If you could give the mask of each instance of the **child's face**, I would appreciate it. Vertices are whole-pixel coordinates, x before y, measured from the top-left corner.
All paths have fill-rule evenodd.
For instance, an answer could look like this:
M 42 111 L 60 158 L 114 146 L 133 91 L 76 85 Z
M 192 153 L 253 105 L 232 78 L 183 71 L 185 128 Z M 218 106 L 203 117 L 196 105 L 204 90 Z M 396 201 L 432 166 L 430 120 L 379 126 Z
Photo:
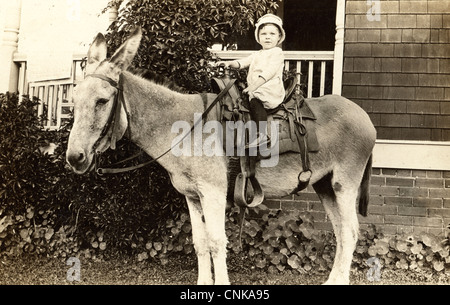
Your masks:
M 278 27 L 272 24 L 267 24 L 262 27 L 259 32 L 259 42 L 262 46 L 264 50 L 270 49 L 275 47 L 277 46 L 281 36 Z

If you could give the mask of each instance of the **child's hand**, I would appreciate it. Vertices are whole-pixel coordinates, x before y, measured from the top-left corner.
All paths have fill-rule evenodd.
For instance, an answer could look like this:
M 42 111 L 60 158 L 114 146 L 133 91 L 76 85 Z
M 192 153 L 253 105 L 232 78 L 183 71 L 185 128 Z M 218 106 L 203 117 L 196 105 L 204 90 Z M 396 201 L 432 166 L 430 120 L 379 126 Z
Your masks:
M 219 61 L 215 63 L 215 66 L 224 66 L 226 68 L 231 68 L 229 67 L 236 69 L 240 69 L 241 67 L 238 61 Z
M 247 94 L 247 95 L 256 90 L 256 89 L 249 87 L 246 88 L 241 91 L 245 94 Z
M 215 65 L 216 67 L 223 66 L 226 68 L 228 68 L 228 67 L 230 63 L 225 61 L 219 61 L 215 63 Z

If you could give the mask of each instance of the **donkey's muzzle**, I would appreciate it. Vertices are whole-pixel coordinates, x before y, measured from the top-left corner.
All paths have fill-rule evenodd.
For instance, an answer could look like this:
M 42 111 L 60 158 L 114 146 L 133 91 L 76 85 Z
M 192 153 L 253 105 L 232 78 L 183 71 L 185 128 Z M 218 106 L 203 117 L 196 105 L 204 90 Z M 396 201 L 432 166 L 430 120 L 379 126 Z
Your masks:
M 85 168 L 86 160 L 86 156 L 84 152 L 85 151 L 71 151 L 67 153 L 67 161 L 74 169 L 80 171 L 84 166 Z

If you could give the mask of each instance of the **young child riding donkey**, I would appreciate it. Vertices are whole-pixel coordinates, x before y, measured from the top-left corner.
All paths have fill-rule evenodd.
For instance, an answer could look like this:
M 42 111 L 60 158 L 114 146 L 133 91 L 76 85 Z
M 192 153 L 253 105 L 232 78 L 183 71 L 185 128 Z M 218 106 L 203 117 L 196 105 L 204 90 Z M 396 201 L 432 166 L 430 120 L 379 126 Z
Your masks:
M 207 95 L 207 106 L 200 94 L 184 94 L 176 92 L 127 71 L 138 49 L 142 34 L 140 29 L 136 29 L 110 59 L 106 59 L 107 47 L 103 35 L 99 34 L 89 49 L 85 80 L 76 87 L 73 95 L 74 107 L 74 122 L 68 142 L 67 161 L 76 173 L 83 174 L 94 168 L 95 155 L 115 146 L 116 141 L 126 136 L 161 164 L 167 171 L 175 188 L 186 197 L 191 219 L 193 240 L 198 260 L 198 284 L 229 284 L 226 261 L 226 250 L 225 217 L 227 186 L 227 156 L 176 156 L 170 152 L 173 139 L 177 136 L 171 129 L 174 122 L 183 121 L 193 123 L 193 114 L 203 112 L 216 96 L 212 94 Z M 322 148 L 310 157 L 312 175 L 310 180 L 331 220 L 337 240 L 335 260 L 327 284 L 349 283 L 350 266 L 358 235 L 358 223 L 356 208 L 357 201 L 362 215 L 367 212 L 368 189 L 371 167 L 371 155 L 375 140 L 375 130 L 367 114 L 354 103 L 340 96 L 326 96 L 308 100 L 310 108 L 317 114 L 316 133 Z M 267 197 L 279 198 L 288 195 L 297 185 L 297 176 L 302 170 L 302 165 L 297 153 L 281 154 L 277 166 L 273 168 L 256 166 L 256 175 Z M 219 120 L 216 111 L 211 111 L 205 120 Z M 211 257 L 214 268 L 214 280 L 211 268 Z

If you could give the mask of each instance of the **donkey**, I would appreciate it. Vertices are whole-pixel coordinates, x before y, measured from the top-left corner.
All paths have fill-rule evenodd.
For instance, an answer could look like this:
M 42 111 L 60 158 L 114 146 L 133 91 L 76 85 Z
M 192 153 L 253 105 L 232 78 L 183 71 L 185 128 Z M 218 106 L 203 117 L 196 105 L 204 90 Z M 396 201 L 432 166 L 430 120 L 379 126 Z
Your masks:
M 98 34 L 89 49 L 86 70 L 86 78 L 74 90 L 74 124 L 70 133 L 66 155 L 67 161 L 75 173 L 82 174 L 94 169 L 94 155 L 115 146 L 115 140 L 126 136 L 161 164 L 167 171 L 176 190 L 186 197 L 191 220 L 194 247 L 198 258 L 198 284 L 229 284 L 226 260 L 225 212 L 227 201 L 227 170 L 228 156 L 177 156 L 168 152 L 177 134 L 172 131 L 173 122 L 184 121 L 194 124 L 193 113 L 202 113 L 216 96 L 207 93 L 207 101 L 199 94 L 185 94 L 174 91 L 127 71 L 139 47 L 142 33 L 138 27 L 111 57 L 107 59 L 107 47 L 104 35 Z M 312 172 L 311 182 L 331 220 L 337 243 L 335 260 L 326 284 L 348 284 L 351 263 L 358 236 L 357 202 L 361 214 L 367 214 L 368 190 L 371 171 L 371 158 L 376 136 L 376 132 L 367 114 L 356 104 L 340 96 L 329 95 L 309 100 L 309 105 L 317 115 L 317 135 L 321 143 L 321 151 L 310 155 L 310 165 Z M 297 175 L 303 169 L 298 153 L 281 154 L 277 166 L 273 168 L 257 166 L 256 176 L 268 197 L 278 198 L 288 195 L 297 185 Z M 219 120 L 217 112 L 212 110 L 205 120 Z M 123 101 L 114 109 L 118 95 L 123 96 Z M 211 268 L 211 257 L 214 269 L 214 279 Z M 110 128 L 111 116 L 115 122 Z

